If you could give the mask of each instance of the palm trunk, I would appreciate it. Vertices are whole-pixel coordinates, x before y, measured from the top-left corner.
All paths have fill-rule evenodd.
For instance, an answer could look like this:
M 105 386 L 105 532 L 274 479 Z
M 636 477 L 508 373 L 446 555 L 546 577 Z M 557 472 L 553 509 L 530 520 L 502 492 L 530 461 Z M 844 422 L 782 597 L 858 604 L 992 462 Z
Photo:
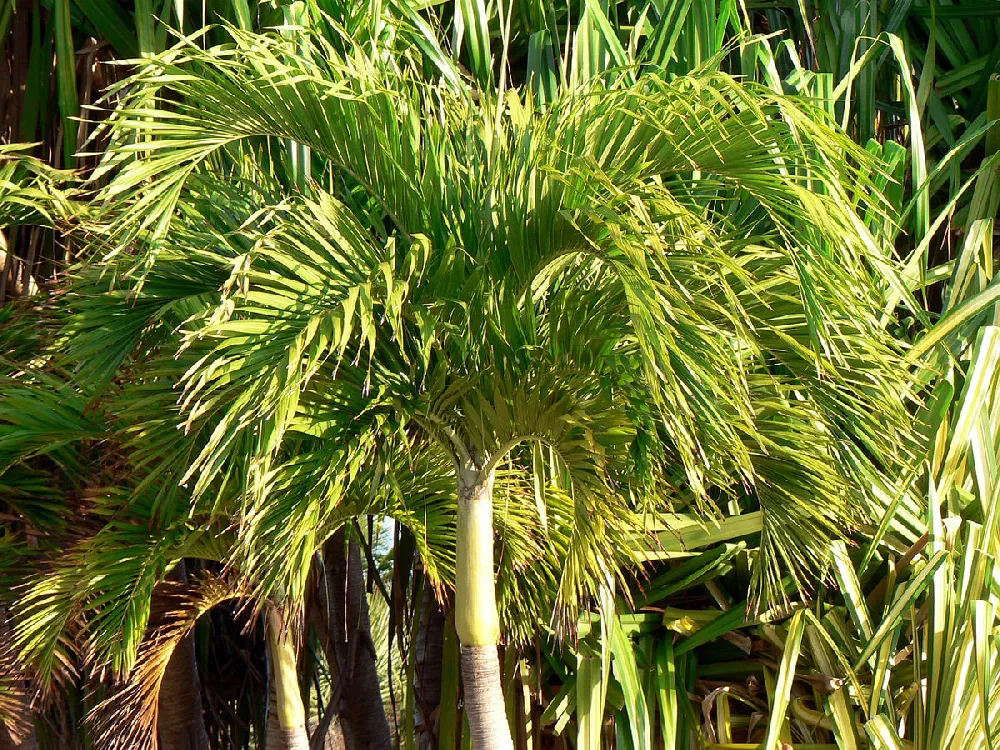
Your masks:
M 425 576 L 421 596 L 419 629 L 414 647 L 416 664 L 414 672 L 415 710 L 415 726 L 419 734 L 419 750 L 430 750 L 439 746 L 438 722 L 434 720 L 440 713 L 435 711 L 441 705 L 444 637 L 446 616 L 438 604 L 432 587 Z
M 324 715 L 315 722 L 310 724 L 310 732 L 311 736 L 310 745 L 311 750 L 350 750 L 345 739 L 341 722 L 337 717 Z M 329 712 L 330 706 L 326 710 Z
M 266 750 L 309 750 L 309 741 L 306 729 L 305 713 L 298 684 L 296 652 L 290 633 L 283 629 L 277 612 L 269 610 L 267 624 L 267 638 L 271 669 L 270 679 L 272 686 L 267 725 Z
M 195 653 L 194 634 L 190 633 L 181 640 L 167 665 L 160 691 L 157 730 L 160 750 L 209 750 L 209 741 L 205 725 L 201 702 L 200 689 Z
M 458 493 L 455 604 L 455 626 L 462 648 L 461 662 L 465 705 L 473 748 L 477 750 L 514 750 L 503 699 L 497 650 L 499 627 L 494 575 L 492 502 L 493 476 L 482 477 L 480 472 L 464 469 L 459 472 Z
M 343 701 L 343 731 L 347 750 L 391 750 L 392 739 L 384 708 L 377 669 L 376 654 L 372 639 L 368 603 L 364 582 L 361 550 L 357 540 L 351 539 L 345 556 L 345 535 L 343 530 L 336 533 L 324 547 L 327 587 L 332 621 L 327 629 L 327 642 L 324 647 L 334 675 L 335 699 Z
M 160 750 L 209 750 L 209 740 L 204 721 L 201 696 L 201 689 L 196 660 L 194 637 L 193 631 L 181 640 L 168 663 L 160 690 L 157 729 Z M 186 581 L 186 572 L 182 560 L 168 576 L 170 580 Z

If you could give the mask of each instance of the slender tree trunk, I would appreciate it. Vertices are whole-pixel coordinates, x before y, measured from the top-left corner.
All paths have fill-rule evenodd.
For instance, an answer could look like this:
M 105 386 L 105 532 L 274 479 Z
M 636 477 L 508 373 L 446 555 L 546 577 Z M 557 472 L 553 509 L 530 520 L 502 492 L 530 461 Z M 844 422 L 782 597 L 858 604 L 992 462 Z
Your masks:
M 267 624 L 267 638 L 271 669 L 270 679 L 272 686 L 268 715 L 266 745 L 267 750 L 309 750 L 309 741 L 306 729 L 306 718 L 298 683 L 296 651 L 289 632 L 283 628 L 276 610 L 269 610 Z
M 455 627 L 462 646 L 461 665 L 465 705 L 473 747 L 477 750 L 514 750 L 503 699 L 497 650 L 499 627 L 494 575 L 492 502 L 493 476 L 482 477 L 480 471 L 463 467 L 459 472 L 458 494 L 455 603 Z
M 205 725 L 201 702 L 200 687 L 195 654 L 194 634 L 190 633 L 179 643 L 166 668 L 159 697 L 159 714 L 157 728 L 160 750 L 209 750 L 209 741 Z
M 392 746 L 391 734 L 384 708 L 377 669 L 376 652 L 372 639 L 368 603 L 364 581 L 361 549 L 356 539 L 351 539 L 345 552 L 345 531 L 340 529 L 324 546 L 324 560 L 332 620 L 328 628 L 328 643 L 323 645 L 335 676 L 333 699 L 343 700 L 343 730 L 347 750 L 390 750 Z
M 307 601 L 306 610 L 307 619 L 326 657 L 330 672 L 332 684 L 336 684 L 338 674 L 336 644 L 331 629 L 334 618 L 332 586 L 327 571 L 326 553 L 322 557 L 322 567 L 316 569 L 315 577 L 316 581 L 311 596 Z M 310 727 L 311 738 L 310 743 L 312 750 L 351 750 L 345 736 L 346 728 L 342 719 L 340 701 L 335 702 L 331 699 L 317 718 L 315 726 Z
M 414 672 L 415 708 L 415 725 L 419 732 L 419 750 L 430 750 L 438 747 L 438 723 L 442 693 L 443 647 L 446 616 L 437 601 L 431 585 L 425 577 L 421 595 L 420 620 L 416 641 L 413 645 L 416 663 Z
M 311 736 L 310 745 L 311 750 L 349 750 L 344 735 L 342 725 L 337 716 L 330 716 L 328 722 L 326 715 L 318 719 L 315 724 L 311 724 L 310 729 Z M 327 711 L 331 710 L 327 706 Z
M 195 647 L 194 632 L 187 635 L 178 645 L 167 665 L 160 691 L 157 731 L 160 750 L 209 750 L 209 740 L 205 725 Z M 170 580 L 186 581 L 186 571 L 182 560 L 171 573 Z
M 312 750 L 348 750 L 339 721 L 335 718 L 324 730 L 319 721 L 310 725 L 310 731 L 313 735 L 309 745 Z M 274 722 L 268 721 L 266 730 L 265 745 L 266 750 L 288 750 L 289 746 L 285 735 L 278 720 L 274 718 Z M 278 713 L 278 702 L 275 682 L 271 679 L 269 691 L 268 718 L 277 717 Z M 319 739 L 315 734 L 320 731 L 324 732 L 323 740 Z

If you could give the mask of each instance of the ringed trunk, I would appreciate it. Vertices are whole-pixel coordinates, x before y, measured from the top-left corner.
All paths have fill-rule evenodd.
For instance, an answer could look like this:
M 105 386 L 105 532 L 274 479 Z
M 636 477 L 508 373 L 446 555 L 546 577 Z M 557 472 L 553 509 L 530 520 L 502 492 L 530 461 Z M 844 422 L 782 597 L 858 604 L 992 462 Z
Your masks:
M 343 733 L 347 750 L 392 750 L 392 739 L 389 725 L 385 714 L 377 668 L 375 644 L 372 639 L 369 610 L 363 573 L 363 561 L 359 542 L 353 538 L 345 545 L 345 532 L 342 528 L 324 545 L 324 560 L 326 571 L 328 618 L 333 621 L 324 623 L 324 647 L 331 670 L 335 675 L 333 697 L 343 704 Z
M 414 685 L 415 709 L 414 724 L 418 733 L 418 750 L 429 750 L 440 746 L 439 717 L 442 697 L 443 651 L 446 616 L 438 603 L 431 584 L 425 575 L 421 597 L 418 637 L 413 647 L 415 654 Z
M 266 744 L 267 750 L 309 750 L 309 741 L 306 729 L 306 718 L 298 683 L 296 651 L 290 635 L 282 626 L 278 613 L 273 609 L 268 611 L 267 628 L 267 638 L 271 667 L 271 681 L 272 685 Z
M 456 633 L 462 646 L 461 663 L 465 707 L 473 746 L 477 750 L 514 750 L 502 692 L 497 647 L 499 636 L 499 624 L 494 577 L 492 500 L 493 474 L 483 478 L 479 471 L 459 471 L 456 553 L 455 616 Z
M 157 731 L 160 750 L 209 750 L 209 740 L 204 720 L 201 693 L 201 684 L 198 673 L 195 644 L 195 635 L 192 630 L 179 642 L 167 665 L 161 685 L 158 701 Z M 169 581 L 187 582 L 185 563 L 182 559 L 167 577 Z
M 209 750 L 209 742 L 202 711 L 200 688 L 196 659 L 194 637 L 194 632 L 187 634 L 180 642 L 169 661 L 164 675 L 159 697 L 159 711 L 157 729 L 160 750 Z

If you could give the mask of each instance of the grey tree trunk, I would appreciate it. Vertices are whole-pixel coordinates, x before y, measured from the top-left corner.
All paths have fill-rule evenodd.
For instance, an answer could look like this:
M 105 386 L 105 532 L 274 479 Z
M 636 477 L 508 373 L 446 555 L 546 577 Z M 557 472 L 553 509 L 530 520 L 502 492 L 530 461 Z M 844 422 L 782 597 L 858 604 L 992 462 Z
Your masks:
M 324 721 L 325 717 L 321 717 L 318 721 L 310 724 L 310 750 L 347 750 L 346 743 L 339 718 L 334 717 L 328 722 Z M 322 737 L 317 733 L 322 732 Z
M 279 710 L 276 683 L 272 676 L 270 682 L 265 744 L 265 750 L 309 750 L 310 746 L 306 734 L 299 728 L 282 728 L 279 718 Z
M 425 578 L 420 609 L 420 620 L 416 641 L 414 645 L 415 655 L 414 685 L 415 695 L 415 726 L 418 732 L 420 750 L 430 750 L 437 747 L 439 717 L 442 692 L 442 678 L 445 614 L 438 604 L 432 588 Z
M 169 661 L 161 687 L 159 699 L 159 716 L 157 730 L 160 750 L 209 750 L 209 740 L 205 726 L 201 700 L 200 685 L 196 662 L 193 632 L 182 640 Z
M 514 750 L 506 715 L 504 699 L 501 689 L 501 676 L 496 645 L 463 646 L 461 657 L 464 702 L 468 719 L 472 746 L 477 750 Z
M 179 643 L 168 663 L 160 689 L 157 731 L 160 750 L 209 750 L 210 746 L 204 720 L 201 695 L 201 686 L 197 666 L 194 637 L 193 631 Z M 186 580 L 186 571 L 183 560 L 171 572 L 169 579 L 182 582 Z
M 326 606 L 322 607 L 326 618 L 323 647 L 334 676 L 334 699 L 342 702 L 341 722 L 346 750 L 390 750 L 392 746 L 391 734 L 384 708 L 377 669 L 376 652 L 372 639 L 368 604 L 364 581 L 361 549 L 357 541 L 352 539 L 345 552 L 345 531 L 339 530 L 324 546 Z

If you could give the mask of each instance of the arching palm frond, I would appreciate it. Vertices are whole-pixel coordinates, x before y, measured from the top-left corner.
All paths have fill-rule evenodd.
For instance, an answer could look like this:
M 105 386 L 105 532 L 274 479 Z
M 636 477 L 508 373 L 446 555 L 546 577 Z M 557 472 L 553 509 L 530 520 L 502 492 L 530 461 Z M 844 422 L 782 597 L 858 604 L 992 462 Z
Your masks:
M 158 593 L 158 611 L 155 617 L 156 627 L 145 638 L 134 667 L 126 676 L 112 685 L 110 696 L 98 703 L 89 717 L 94 726 L 100 746 L 110 748 L 156 748 L 157 720 L 160 708 L 160 688 L 170 659 L 179 644 L 193 629 L 198 619 L 214 607 L 224 602 L 246 598 L 249 594 L 240 584 L 207 575 L 189 584 L 164 587 Z
M 45 677 L 40 684 L 26 680 L 31 673 L 29 656 L 22 652 L 15 630 L 21 626 L 19 606 L 14 602 L 25 583 L 49 555 L 55 555 L 70 534 L 77 532 L 70 520 L 86 492 L 93 470 L 93 458 L 82 447 L 104 433 L 101 419 L 86 412 L 87 401 L 68 383 L 67 373 L 52 365 L 48 344 L 52 331 L 52 319 L 44 309 L 25 300 L 16 300 L 0 310 L 0 502 L 3 530 L 0 540 L 0 606 L 4 621 L 0 634 L 3 643 L 0 670 L 5 687 L 16 684 L 22 694 L 30 684 L 32 693 L 52 680 L 63 681 L 73 676 L 71 628 L 65 618 L 49 646 L 51 657 Z
M 74 646 L 100 669 L 110 668 L 113 674 L 125 674 L 131 669 L 148 622 L 153 589 L 177 560 L 183 557 L 183 544 L 186 537 L 182 529 L 154 530 L 140 523 L 112 522 L 95 534 L 84 539 L 55 560 L 43 576 L 38 576 L 25 596 L 18 602 L 17 615 L 18 646 L 25 659 L 43 679 L 48 679 L 62 658 L 63 639 L 71 619 L 85 613 L 87 638 Z
M 71 206 L 72 192 L 66 187 L 72 180 L 72 173 L 67 170 L 58 170 L 29 155 L 33 144 L 0 144 L 0 226 L 9 227 L 25 223 L 51 225 L 58 216 L 69 216 L 72 212 Z
M 868 211 L 884 211 L 871 177 L 878 166 L 802 104 L 714 73 L 665 82 L 653 76 L 590 85 L 539 115 L 511 96 L 498 103 L 461 85 L 425 81 L 404 59 L 374 57 L 358 47 L 340 51 L 307 34 L 295 41 L 233 31 L 235 45 L 203 51 L 188 41 L 141 66 L 107 125 L 111 145 L 98 177 L 109 178 L 102 226 L 115 252 L 111 314 L 133 321 L 111 335 L 106 374 L 147 345 L 159 369 L 135 374 L 166 404 L 168 389 L 180 390 L 172 420 L 189 431 L 182 451 L 166 446 L 161 459 L 178 458 L 197 505 L 214 496 L 242 497 L 239 546 L 262 565 L 305 558 L 311 526 L 333 506 L 379 442 L 393 440 L 405 452 L 432 438 L 454 458 L 490 472 L 531 441 L 553 448 L 557 487 L 592 515 L 619 492 L 654 499 L 659 487 L 672 487 L 710 514 L 724 496 L 761 504 L 768 518 L 758 595 L 780 598 L 775 582 L 790 571 L 803 583 L 823 568 L 823 544 L 856 517 L 851 503 L 869 496 L 863 484 L 897 461 L 880 435 L 905 429 L 906 372 L 875 315 L 894 272 L 854 212 L 859 193 Z M 231 212 L 207 205 L 232 194 L 218 163 L 239 164 L 245 141 L 291 139 L 312 148 L 336 191 L 312 184 L 279 200 L 235 200 Z M 105 324 L 82 312 L 67 329 L 98 350 Z M 126 93 L 134 85 L 174 104 L 150 111 Z M 142 337 L 151 330 L 182 332 L 180 346 L 162 337 L 162 352 Z M 292 585 L 294 565 L 266 575 L 266 588 Z M 800 428 L 817 438 L 793 451 L 789 435 Z M 623 480 L 634 465 L 646 466 L 642 483 Z M 590 324 L 568 344 L 565 325 Z M 149 432 L 149 423 L 137 412 L 134 430 Z M 569 583 L 564 602 L 588 587 Z M 136 255 L 121 252 L 137 240 Z
M 73 172 L 55 169 L 38 159 L 29 155 L 33 144 L 0 144 L 0 236 L 0 303 L 4 300 L 9 290 L 16 296 L 33 294 L 38 288 L 38 281 L 34 277 L 35 269 L 28 265 L 34 261 L 18 256 L 16 249 L 7 245 L 11 230 L 21 227 L 51 227 L 73 217 L 82 207 L 75 201 L 74 178 Z

